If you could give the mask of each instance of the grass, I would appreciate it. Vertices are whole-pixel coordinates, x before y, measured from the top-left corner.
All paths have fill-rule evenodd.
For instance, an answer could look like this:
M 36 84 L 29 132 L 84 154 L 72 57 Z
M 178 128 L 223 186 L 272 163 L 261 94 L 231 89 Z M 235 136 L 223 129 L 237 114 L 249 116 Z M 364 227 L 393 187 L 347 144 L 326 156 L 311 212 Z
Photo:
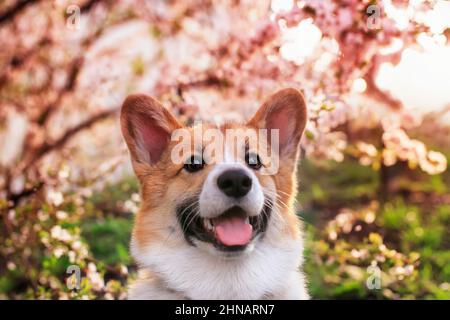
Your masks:
M 129 252 L 129 243 L 132 226 L 132 219 L 122 218 L 116 218 L 109 217 L 101 220 L 89 220 L 83 221 L 81 228 L 83 237 L 87 242 L 92 251 L 94 258 L 108 265 L 123 264 L 130 265 L 132 262 Z

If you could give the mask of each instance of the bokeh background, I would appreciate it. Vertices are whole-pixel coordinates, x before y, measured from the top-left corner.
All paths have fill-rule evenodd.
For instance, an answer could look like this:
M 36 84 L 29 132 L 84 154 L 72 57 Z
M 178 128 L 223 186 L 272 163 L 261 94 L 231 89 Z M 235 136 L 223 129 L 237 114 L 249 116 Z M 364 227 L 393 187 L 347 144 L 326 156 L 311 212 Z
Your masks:
M 0 299 L 126 299 L 126 285 L 136 277 L 136 267 L 128 251 L 132 222 L 140 201 L 137 182 L 133 175 L 118 124 L 118 111 L 126 95 L 139 91 L 155 96 L 187 125 L 195 120 L 222 121 L 247 119 L 266 97 L 281 87 L 292 86 L 303 90 L 308 102 L 310 120 L 302 142 L 298 213 L 304 222 L 306 242 L 305 270 L 313 299 L 356 298 L 381 299 L 450 299 L 450 174 L 446 166 L 450 151 L 450 1 L 262 0 L 186 0 L 129 0 L 41 1 L 5 0 L 0 5 Z M 70 265 L 80 266 L 82 277 L 80 290 L 68 289 L 75 279 L 66 272 Z

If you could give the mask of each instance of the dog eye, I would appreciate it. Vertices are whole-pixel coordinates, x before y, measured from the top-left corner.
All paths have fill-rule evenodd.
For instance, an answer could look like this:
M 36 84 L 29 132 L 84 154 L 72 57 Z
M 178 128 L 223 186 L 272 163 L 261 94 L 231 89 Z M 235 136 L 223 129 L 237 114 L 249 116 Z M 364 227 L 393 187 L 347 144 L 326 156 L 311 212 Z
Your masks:
M 189 172 L 195 172 L 200 170 L 204 168 L 205 163 L 202 157 L 194 155 L 188 159 L 184 165 L 184 169 Z
M 259 155 L 255 153 L 250 152 L 246 154 L 245 159 L 246 162 L 249 167 L 255 170 L 259 170 L 260 169 L 262 165 Z

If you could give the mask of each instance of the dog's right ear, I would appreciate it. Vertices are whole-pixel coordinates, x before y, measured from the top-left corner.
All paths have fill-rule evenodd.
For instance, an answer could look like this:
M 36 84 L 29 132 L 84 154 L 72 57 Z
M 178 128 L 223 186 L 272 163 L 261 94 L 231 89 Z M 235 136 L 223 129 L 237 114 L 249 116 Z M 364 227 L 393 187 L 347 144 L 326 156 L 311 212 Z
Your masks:
M 152 98 L 143 94 L 135 94 L 127 97 L 122 106 L 120 119 L 122 132 L 131 154 L 133 166 L 144 163 L 152 165 L 156 164 L 160 159 L 170 140 L 172 131 L 182 127 L 170 112 L 162 106 L 159 102 Z

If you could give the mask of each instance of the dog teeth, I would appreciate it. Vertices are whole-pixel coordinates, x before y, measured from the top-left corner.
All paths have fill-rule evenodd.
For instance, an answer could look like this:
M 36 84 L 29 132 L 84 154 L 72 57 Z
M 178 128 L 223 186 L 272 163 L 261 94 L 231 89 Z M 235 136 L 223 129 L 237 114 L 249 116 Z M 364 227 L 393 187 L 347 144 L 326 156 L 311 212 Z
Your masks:
M 204 225 L 207 230 L 212 231 L 214 230 L 214 226 L 212 224 L 210 219 L 204 219 Z
M 246 217 L 245 223 L 246 222 L 248 224 L 250 224 L 250 220 L 249 217 Z

